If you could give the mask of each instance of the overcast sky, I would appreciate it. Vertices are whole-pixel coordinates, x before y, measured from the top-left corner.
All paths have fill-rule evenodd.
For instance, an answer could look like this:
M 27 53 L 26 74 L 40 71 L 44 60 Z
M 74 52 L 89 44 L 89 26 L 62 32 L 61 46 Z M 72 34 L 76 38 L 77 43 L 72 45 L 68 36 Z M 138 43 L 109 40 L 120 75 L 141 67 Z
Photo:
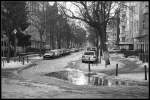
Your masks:
M 75 6 L 70 2 L 69 1 L 67 2 L 63 1 L 65 2 L 58 2 L 60 1 L 56 2 L 64 5 L 65 5 L 67 9 L 70 9 L 73 13 L 74 11 L 75 15 L 77 14 L 76 11 L 77 10 Z M 78 20 L 73 20 L 71 21 L 75 21 L 75 23 L 79 25 L 80 23 L 80 27 L 81 26 L 85 29 L 84 25 L 82 24 L 84 23 Z M 48 3 L 51 5 L 53 5 L 55 3 L 51 1 L 51 2 Z
M 71 1 L 66 1 L 68 2 L 64 1 L 58 2 L 60 1 L 56 2 L 62 4 L 66 7 L 66 8 L 71 10 L 75 15 L 79 15 L 77 14 L 78 8 L 76 6 L 71 3 Z M 74 22 L 78 25 L 79 25 L 86 30 L 85 25 L 85 23 L 79 20 L 71 20 Z M 116 3 L 114 6 L 114 4 L 112 5 L 114 9 L 112 9 L 110 13 L 113 14 L 114 14 L 114 12 L 117 7 Z M 48 3 L 51 5 L 55 4 L 54 3 L 54 0 L 52 3 L 52 1 Z M 112 14 L 112 16 L 113 16 L 113 15 Z

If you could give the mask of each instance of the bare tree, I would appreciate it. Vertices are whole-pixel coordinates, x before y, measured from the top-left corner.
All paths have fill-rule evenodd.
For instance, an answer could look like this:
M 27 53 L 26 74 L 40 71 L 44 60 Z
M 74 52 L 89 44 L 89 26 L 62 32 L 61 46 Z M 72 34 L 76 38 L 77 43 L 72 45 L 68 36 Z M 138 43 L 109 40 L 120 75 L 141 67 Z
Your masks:
M 97 35 L 97 39 L 100 43 L 100 45 L 97 45 L 98 51 L 101 49 L 100 51 L 107 52 L 108 52 L 106 44 L 105 45 L 106 39 L 106 29 L 108 21 L 111 19 L 110 13 L 111 15 L 111 11 L 115 6 L 112 1 L 78 1 L 76 2 L 72 2 L 73 5 L 77 7 L 79 12 L 78 11 L 79 16 L 75 15 L 70 9 L 68 9 L 62 5 L 60 3 L 61 12 L 66 16 L 69 18 L 76 19 L 80 20 L 86 23 L 90 26 L 94 28 L 97 32 L 95 32 Z M 98 54 L 99 56 L 99 52 L 98 52 Z
M 40 45 L 40 57 L 41 55 L 42 48 L 43 36 L 46 31 L 46 5 L 48 5 L 48 2 L 43 2 L 45 1 L 41 2 L 35 1 L 30 1 L 30 3 L 32 7 L 32 8 L 29 13 L 29 15 L 28 15 L 31 22 L 31 26 L 32 25 L 38 30 L 40 37 L 40 42 L 41 40 Z

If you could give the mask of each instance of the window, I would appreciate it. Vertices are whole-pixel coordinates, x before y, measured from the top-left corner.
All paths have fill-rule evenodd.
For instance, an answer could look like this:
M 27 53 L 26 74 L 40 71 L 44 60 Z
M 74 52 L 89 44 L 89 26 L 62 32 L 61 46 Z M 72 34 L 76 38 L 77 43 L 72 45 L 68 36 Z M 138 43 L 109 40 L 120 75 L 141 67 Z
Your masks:
M 122 26 L 123 30 L 125 29 L 125 26 Z
M 122 42 L 125 42 L 125 37 L 122 37 Z
M 145 21 L 144 19 L 142 25 L 143 23 L 143 30 L 145 27 Z

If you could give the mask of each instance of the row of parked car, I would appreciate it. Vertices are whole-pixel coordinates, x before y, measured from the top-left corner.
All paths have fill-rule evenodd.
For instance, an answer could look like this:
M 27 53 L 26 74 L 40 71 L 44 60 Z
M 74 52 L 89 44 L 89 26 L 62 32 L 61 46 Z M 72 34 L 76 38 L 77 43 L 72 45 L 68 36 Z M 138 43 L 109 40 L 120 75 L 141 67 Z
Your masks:
M 68 49 L 62 48 L 64 49 L 60 49 L 48 50 L 44 53 L 43 58 L 44 59 L 55 58 L 67 55 L 71 54 L 69 53 L 78 52 L 80 50 L 82 50 L 77 48 Z

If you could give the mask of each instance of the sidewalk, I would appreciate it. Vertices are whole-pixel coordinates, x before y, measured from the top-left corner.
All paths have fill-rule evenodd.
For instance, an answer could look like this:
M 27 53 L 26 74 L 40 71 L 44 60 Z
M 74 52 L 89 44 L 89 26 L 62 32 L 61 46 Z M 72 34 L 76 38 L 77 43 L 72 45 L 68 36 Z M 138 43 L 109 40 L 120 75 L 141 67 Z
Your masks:
M 32 64 L 33 63 L 29 61 L 28 64 L 25 60 L 24 64 L 21 62 L 15 61 L 17 62 L 11 61 L 9 63 L 5 62 L 6 63 L 2 64 L 1 68 L 3 69 L 1 70 L 5 70 L 9 69 L 7 70 L 13 69 L 17 69 L 26 67 Z
M 149 81 L 149 68 L 148 63 L 141 63 L 143 62 L 139 60 L 135 57 L 130 57 L 126 58 L 121 54 L 110 54 L 110 65 L 109 65 L 106 67 L 105 68 L 105 63 L 103 59 L 101 63 L 102 64 L 91 64 L 90 67 L 91 71 L 94 72 L 103 73 L 107 75 L 112 76 L 118 79 L 132 80 L 139 81 Z M 80 70 L 88 72 L 89 71 L 88 68 L 88 64 L 84 63 L 83 63 L 80 61 L 78 61 L 76 66 L 78 66 L 78 70 L 79 68 Z M 145 72 L 144 65 L 148 66 L 147 67 L 147 80 L 145 80 Z M 118 64 L 118 76 L 116 76 L 116 64 Z
M 39 60 L 40 60 L 44 57 L 41 57 L 37 54 L 33 54 L 29 55 L 25 55 L 28 56 L 28 61 L 29 59 L 28 63 L 26 59 L 24 61 L 24 65 L 22 61 L 18 62 L 20 61 L 16 61 L 10 60 L 10 61 L 8 64 L 7 61 L 3 62 L 1 65 L 2 70 L 14 70 L 27 67 L 35 63 L 33 62 Z

